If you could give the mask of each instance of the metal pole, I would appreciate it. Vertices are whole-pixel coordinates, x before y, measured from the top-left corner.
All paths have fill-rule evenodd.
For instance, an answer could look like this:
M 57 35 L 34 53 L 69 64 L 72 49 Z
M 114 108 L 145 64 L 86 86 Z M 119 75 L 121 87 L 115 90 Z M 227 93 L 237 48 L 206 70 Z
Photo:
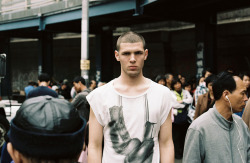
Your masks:
M 83 0 L 82 3 L 82 12 L 81 35 L 81 70 L 81 76 L 85 79 L 87 84 L 88 84 L 89 77 L 90 61 L 88 60 L 89 58 L 89 1 L 87 0 Z

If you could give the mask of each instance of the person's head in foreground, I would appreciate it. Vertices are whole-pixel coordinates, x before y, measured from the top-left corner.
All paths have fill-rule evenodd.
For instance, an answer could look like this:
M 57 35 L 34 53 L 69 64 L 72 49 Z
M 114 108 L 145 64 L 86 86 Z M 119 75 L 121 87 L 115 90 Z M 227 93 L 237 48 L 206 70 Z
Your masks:
M 237 76 L 232 76 L 232 74 L 228 72 L 223 72 L 217 75 L 218 78 L 214 81 L 212 86 L 213 88 L 213 90 L 215 101 L 217 101 L 217 104 L 226 106 L 227 110 L 231 112 L 238 113 L 236 112 L 241 112 L 244 107 L 245 107 L 245 103 L 248 99 L 246 95 L 246 88 L 244 85 L 243 81 Z
M 86 124 L 86 121 L 80 117 L 76 109 L 67 101 L 62 99 L 54 98 L 50 96 L 40 96 L 26 100 L 17 112 L 15 118 L 12 120 L 10 130 L 8 134 L 9 140 L 7 147 L 8 151 L 15 163 L 71 163 L 76 162 L 79 156 L 83 146 L 84 138 L 84 128 Z

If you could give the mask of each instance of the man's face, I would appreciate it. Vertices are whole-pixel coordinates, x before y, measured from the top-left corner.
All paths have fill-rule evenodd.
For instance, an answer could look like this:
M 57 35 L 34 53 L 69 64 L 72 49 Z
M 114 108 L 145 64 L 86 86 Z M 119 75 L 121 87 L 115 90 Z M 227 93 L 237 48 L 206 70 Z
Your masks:
M 207 84 L 208 86 L 209 93 L 210 92 L 212 92 L 212 84 L 214 83 L 211 82 Z
M 165 81 L 166 80 L 162 79 L 158 81 L 158 84 L 164 85 L 165 87 Z
M 167 83 L 170 84 L 171 84 L 173 79 L 173 75 L 169 75 L 169 78 L 167 79 L 166 80 Z
M 77 93 L 81 92 L 81 87 L 80 82 L 76 83 L 77 82 L 73 82 L 74 87 Z
M 175 91 L 179 91 L 183 88 L 181 88 L 181 84 L 182 83 L 178 82 L 174 85 L 174 89 Z
M 138 42 L 134 43 L 121 43 L 119 52 L 117 51 L 115 51 L 115 56 L 117 61 L 120 61 L 121 67 L 121 74 L 124 74 L 130 77 L 136 77 L 142 74 L 142 69 L 144 65 L 144 61 L 147 59 L 148 53 L 148 49 L 144 50 L 142 42 Z
M 249 76 L 244 76 L 243 78 L 243 82 L 246 88 L 248 89 L 250 85 L 250 80 Z
M 230 101 L 232 106 L 233 112 L 241 112 L 244 107 L 245 107 L 246 103 L 246 102 L 248 99 L 246 95 L 246 87 L 244 85 L 243 81 L 238 77 L 234 77 L 234 78 L 236 82 L 236 88 L 232 93 L 228 95 L 228 97 Z
M 93 90 L 96 86 L 96 81 L 93 80 L 91 81 L 92 85 L 91 83 L 91 88 L 93 88 Z
M 191 85 L 187 85 L 187 87 L 186 85 L 184 89 L 190 92 L 191 92 Z

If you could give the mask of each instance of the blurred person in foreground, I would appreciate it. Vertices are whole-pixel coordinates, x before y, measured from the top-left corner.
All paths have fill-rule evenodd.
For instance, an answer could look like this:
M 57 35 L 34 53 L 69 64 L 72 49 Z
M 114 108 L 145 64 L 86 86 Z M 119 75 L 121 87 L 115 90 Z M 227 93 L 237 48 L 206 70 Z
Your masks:
M 242 80 L 238 77 L 231 74 L 227 72 L 221 72 L 217 77 L 213 84 L 213 90 L 215 101 L 215 105 L 205 113 L 203 114 L 193 121 L 188 130 L 185 141 L 183 163 L 213 163 L 217 162 L 226 163 L 243 163 L 250 162 L 250 134 L 247 125 L 243 122 L 241 118 L 233 113 L 242 111 L 245 106 L 245 102 L 247 101 L 246 90 Z
M 71 163 L 76 162 L 79 156 L 83 146 L 84 138 L 84 130 L 86 123 L 86 121 L 80 117 L 75 108 L 67 101 L 62 99 L 54 98 L 50 96 L 41 96 L 26 100 L 17 112 L 16 116 L 14 118 L 11 122 L 10 130 L 8 134 L 9 142 L 7 146 L 8 151 L 12 158 L 15 163 Z

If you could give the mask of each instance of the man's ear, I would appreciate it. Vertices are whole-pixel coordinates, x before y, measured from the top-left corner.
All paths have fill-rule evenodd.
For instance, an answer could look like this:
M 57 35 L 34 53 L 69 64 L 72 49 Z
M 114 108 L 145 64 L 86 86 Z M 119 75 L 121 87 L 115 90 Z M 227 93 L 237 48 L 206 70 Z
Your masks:
M 222 94 L 222 98 L 226 101 L 227 101 L 229 100 L 225 97 L 229 97 L 227 96 L 231 94 L 230 93 L 228 90 L 224 90 Z
M 115 52 L 115 57 L 117 61 L 120 61 L 119 57 L 119 53 L 116 49 Z
M 7 144 L 7 148 L 8 152 L 15 163 L 22 163 L 22 157 L 20 153 L 15 149 L 13 147 L 11 143 L 10 142 Z
M 145 55 L 144 60 L 146 60 L 148 56 L 148 49 L 145 49 Z

